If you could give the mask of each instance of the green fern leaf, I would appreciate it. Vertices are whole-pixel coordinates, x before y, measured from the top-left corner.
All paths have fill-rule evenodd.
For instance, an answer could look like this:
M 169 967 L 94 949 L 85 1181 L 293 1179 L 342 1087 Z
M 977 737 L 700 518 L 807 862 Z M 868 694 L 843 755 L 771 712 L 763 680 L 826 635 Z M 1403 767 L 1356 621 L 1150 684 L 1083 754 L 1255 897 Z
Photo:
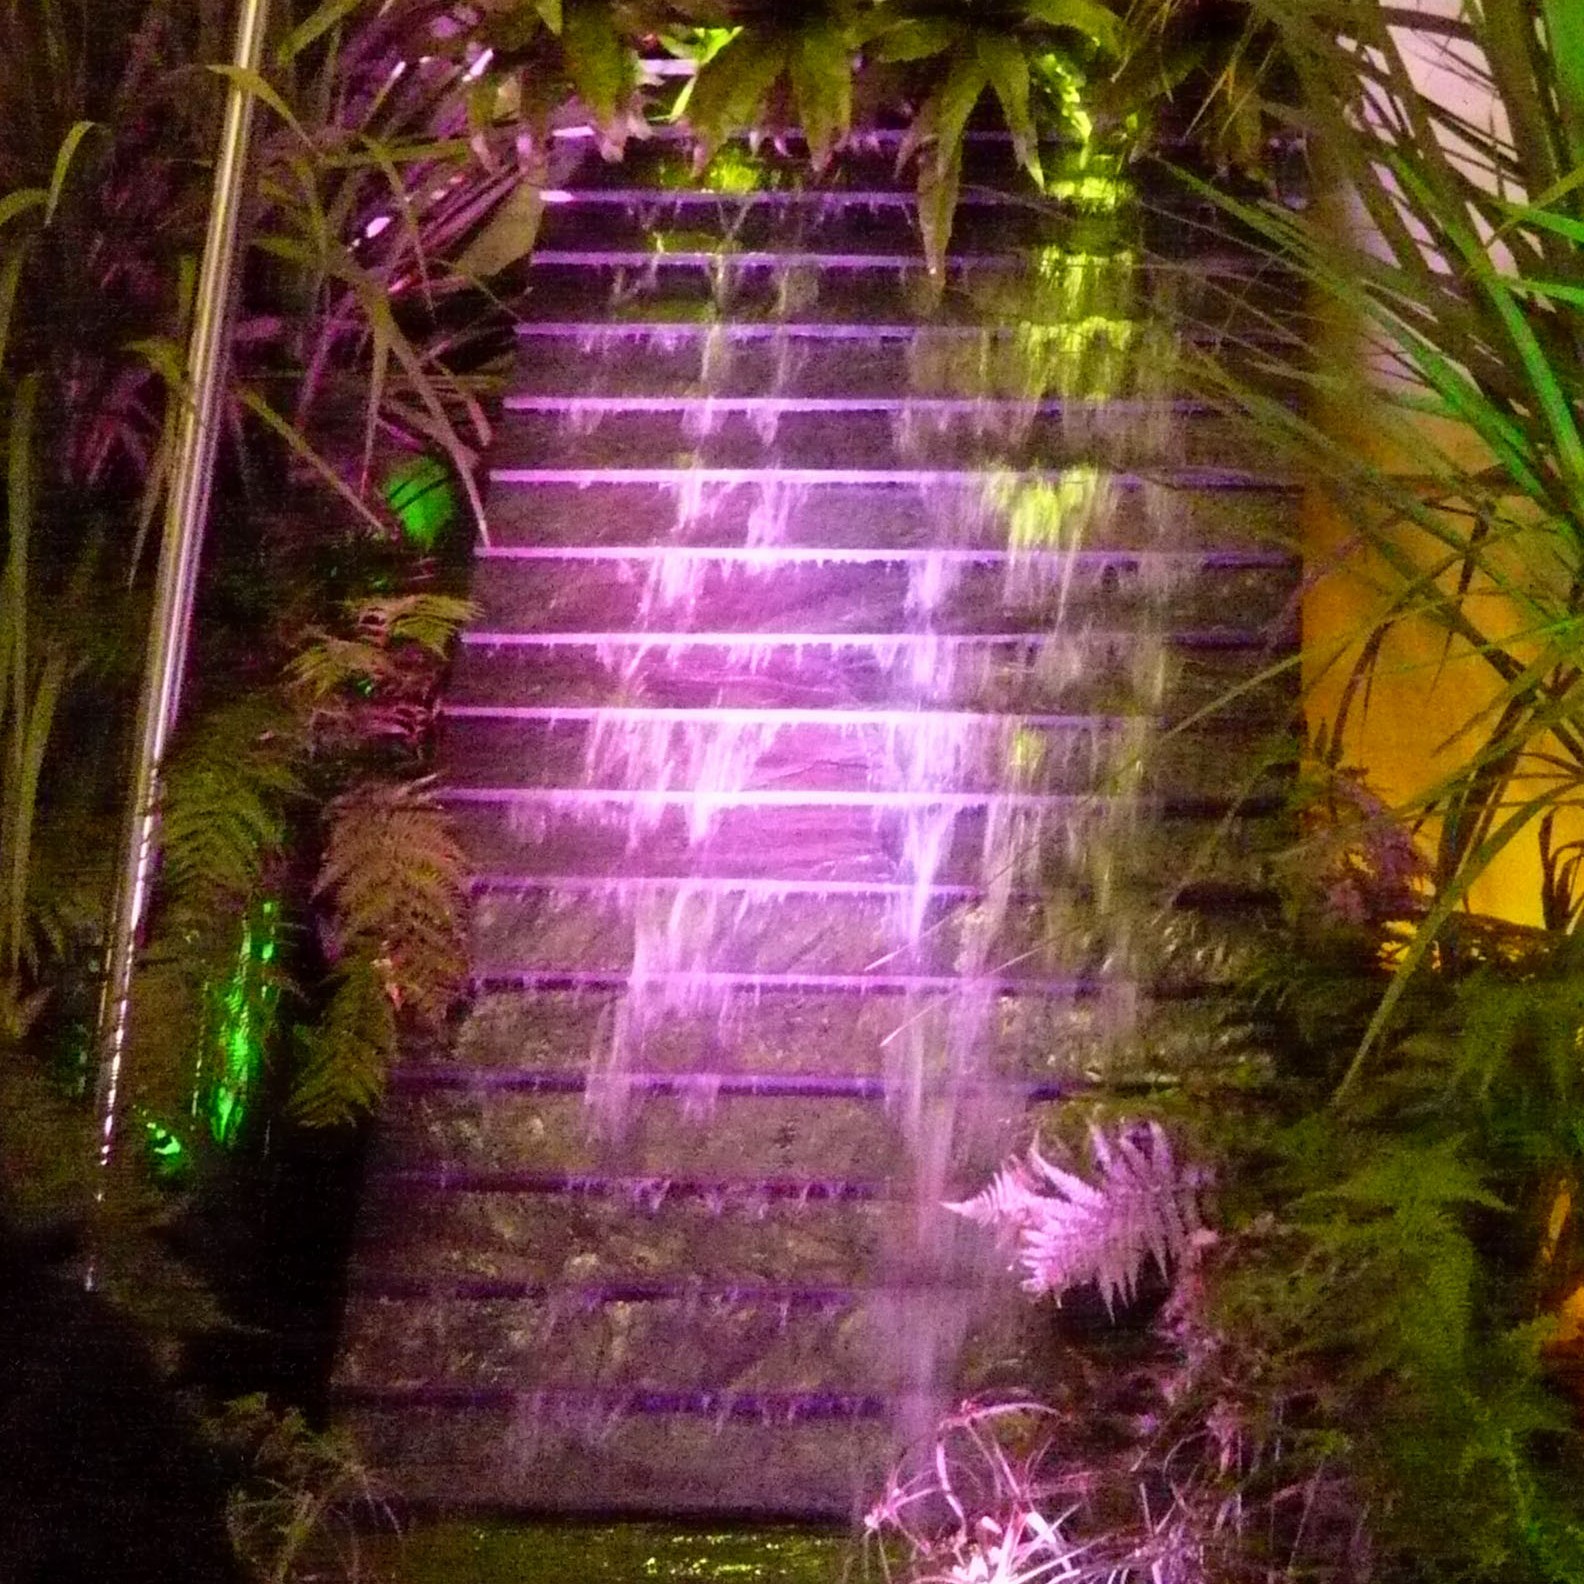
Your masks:
M 371 957 L 359 956 L 340 969 L 338 986 L 318 1026 L 298 1031 L 298 1062 L 289 1108 L 294 1118 L 307 1128 L 322 1129 L 347 1125 L 378 1105 L 396 1048 L 396 1015 L 383 971 Z
M 212 714 L 188 737 L 167 768 L 161 812 L 165 883 L 174 900 L 200 906 L 216 893 L 233 898 L 248 896 L 257 888 L 266 861 L 282 849 L 286 834 L 284 807 L 302 792 L 291 762 L 294 744 L 271 700 L 250 699 Z
M 395 1002 L 430 1020 L 443 1015 L 458 992 L 467 969 L 463 922 L 467 890 L 467 862 L 454 836 L 448 814 L 431 797 L 427 783 L 374 783 L 358 787 L 332 803 L 325 857 L 316 884 L 316 893 L 332 901 L 337 938 L 343 951 L 381 962 Z

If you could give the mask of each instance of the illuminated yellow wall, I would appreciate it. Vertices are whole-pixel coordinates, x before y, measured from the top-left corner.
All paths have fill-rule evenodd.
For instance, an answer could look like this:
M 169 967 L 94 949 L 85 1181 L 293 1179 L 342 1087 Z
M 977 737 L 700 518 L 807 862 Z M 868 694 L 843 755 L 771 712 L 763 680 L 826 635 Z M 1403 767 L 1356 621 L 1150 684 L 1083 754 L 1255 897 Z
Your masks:
M 1383 645 L 1366 711 L 1363 698 L 1351 703 L 1344 761 L 1364 768 L 1376 788 L 1393 802 L 1409 800 L 1457 768 L 1482 741 L 1478 728 L 1448 747 L 1448 740 L 1476 719 L 1499 691 L 1495 674 L 1484 660 L 1458 645 L 1447 651 L 1444 632 L 1427 620 L 1402 622 Z M 1334 569 L 1351 531 L 1318 495 L 1305 503 L 1305 553 L 1313 580 L 1303 606 L 1308 722 L 1312 730 L 1336 721 L 1351 663 L 1387 603 L 1373 580 L 1399 585 L 1400 577 L 1374 558 L 1354 556 L 1340 573 Z M 1502 105 L 1480 94 L 1467 73 L 1459 70 L 1444 39 L 1424 39 L 1395 29 L 1419 90 L 1439 103 L 1452 106 L 1472 124 L 1503 134 L 1506 126 Z M 1470 897 L 1474 910 L 1525 923 L 1538 923 L 1541 873 L 1537 826 L 1523 831 L 1496 859 Z M 1326 415 L 1327 427 L 1373 461 L 1399 473 L 1416 470 L 1414 440 L 1390 444 L 1364 402 Z M 1427 420 L 1418 423 L 1424 441 L 1475 467 L 1484 457 L 1473 436 Z M 1352 326 L 1333 324 L 1324 332 L 1339 367 L 1370 367 Z M 1510 603 L 1490 596 L 1476 605 L 1478 620 L 1492 636 L 1516 631 L 1522 618 Z M 1444 16 L 1458 15 L 1458 0 L 1410 0 L 1409 8 Z M 1557 840 L 1584 834 L 1584 819 L 1565 826 L 1559 816 Z M 1514 554 L 1544 552 L 1534 542 Z M 1351 216 L 1339 210 L 1334 223 L 1348 225 Z M 1340 662 L 1324 669 L 1340 648 Z

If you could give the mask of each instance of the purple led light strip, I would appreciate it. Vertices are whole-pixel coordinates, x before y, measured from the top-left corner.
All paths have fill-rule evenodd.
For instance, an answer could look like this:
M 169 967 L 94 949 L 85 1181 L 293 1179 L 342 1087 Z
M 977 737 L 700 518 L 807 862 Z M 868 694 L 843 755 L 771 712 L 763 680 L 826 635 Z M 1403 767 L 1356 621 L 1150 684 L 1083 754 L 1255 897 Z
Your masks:
M 628 706 L 538 706 L 442 703 L 440 713 L 450 718 L 586 723 L 617 721 L 636 723 L 659 720 L 702 725 L 762 723 L 792 726 L 899 726 L 918 722 L 1079 728 L 1096 725 L 1122 726 L 1142 716 L 1070 713 L 1027 714 L 942 710 L 914 712 L 867 708 L 759 707 L 737 706 L 662 707 Z
M 686 984 L 729 992 L 847 992 L 891 995 L 935 994 L 954 997 L 970 989 L 1008 997 L 1034 996 L 1072 1000 L 1096 999 L 1108 990 L 1127 988 L 1126 982 L 1076 978 L 856 973 L 762 973 L 716 970 L 703 973 L 644 973 L 642 985 L 660 987 L 669 984 Z M 632 990 L 632 970 L 515 969 L 499 967 L 481 969 L 472 979 L 476 990 L 565 989 Z M 1140 988 L 1153 1001 L 1194 1001 L 1216 992 L 1216 986 L 1187 983 Z
M 1156 806 L 1141 798 L 1101 800 L 1087 794 L 1062 794 L 944 791 L 858 791 L 819 789 L 758 789 L 721 792 L 691 788 L 624 788 L 498 787 L 450 786 L 438 794 L 447 802 L 462 804 L 494 804 L 544 801 L 571 807 L 625 807 L 631 805 L 690 807 L 698 803 L 729 808 L 780 809 L 797 807 L 862 808 L 910 810 L 964 809 L 981 807 L 1022 808 L 1092 807 L 1112 803 L 1134 809 Z
M 816 879 L 765 879 L 761 877 L 618 876 L 589 874 L 557 874 L 549 875 L 474 875 L 471 887 L 474 894 L 550 890 L 599 892 L 630 889 L 661 890 L 679 889 L 730 895 L 782 895 L 911 897 L 918 894 L 918 885 L 899 881 Z M 927 888 L 930 895 L 953 899 L 978 899 L 986 893 L 982 885 L 935 883 Z M 1013 891 L 1014 896 L 1034 898 L 1045 894 L 1036 890 Z
M 613 562 L 703 560 L 762 565 L 905 563 L 916 562 L 991 564 L 1008 563 L 1134 568 L 1144 561 L 1219 570 L 1274 569 L 1296 566 L 1298 558 L 1287 552 L 1246 550 L 1157 552 L 1132 549 L 1058 549 L 1041 547 L 1013 550 L 1002 547 L 956 547 L 941 550 L 878 546 L 851 547 L 706 545 L 494 545 L 480 546 L 475 553 L 480 559 L 537 562 Z
M 668 251 L 617 248 L 579 249 L 549 246 L 535 249 L 527 261 L 531 268 L 623 268 L 804 268 L 864 270 L 879 269 L 918 274 L 929 267 L 923 252 L 835 252 L 748 250 L 730 253 L 699 249 Z M 1177 271 L 1221 278 L 1253 279 L 1273 273 L 1270 265 L 1242 254 L 1204 254 L 1185 260 L 1148 255 L 1139 264 L 1140 270 Z M 1015 251 L 947 254 L 947 270 L 1025 271 L 1031 260 Z
M 505 408 L 511 412 L 558 414 L 665 414 L 698 412 L 802 415 L 867 413 L 978 416 L 987 412 L 1061 414 L 1070 412 L 1142 417 L 1168 412 L 1183 416 L 1207 415 L 1217 410 L 1203 401 L 1189 399 L 1073 401 L 1053 398 L 1034 400 L 1007 398 L 729 396 L 695 395 L 517 395 L 506 398 Z
M 848 632 L 773 631 L 758 627 L 727 631 L 653 631 L 647 630 L 526 632 L 472 629 L 461 636 L 463 644 L 486 648 L 529 647 L 637 647 L 661 650 L 678 648 L 775 649 L 821 648 L 908 649 L 923 645 L 956 648 L 975 645 L 1031 647 L 1049 643 L 1059 636 L 1046 629 L 986 633 Z M 1173 646 L 1217 648 L 1264 647 L 1273 641 L 1270 635 L 1245 629 L 1170 632 L 1161 636 Z M 1093 631 L 1063 637 L 1063 641 L 1096 644 L 1137 642 L 1138 633 Z M 907 719 L 909 712 L 901 711 L 898 719 Z
M 689 319 L 617 319 L 597 322 L 523 319 L 514 324 L 514 334 L 521 339 L 544 338 L 573 340 L 581 344 L 603 339 L 628 340 L 643 336 L 670 339 L 686 335 L 734 340 L 795 339 L 874 341 L 911 341 L 923 334 L 933 341 L 946 336 L 983 340 L 987 333 L 995 334 L 996 327 L 979 324 L 921 324 L 909 321 L 877 322 Z M 1258 345 L 1289 345 L 1291 339 L 1273 332 L 1246 331 L 1239 334 L 1239 342 Z M 1194 344 L 1221 346 L 1223 337 L 1213 329 L 1187 329 L 1185 339 Z M 1006 327 L 1003 333 L 1016 334 L 1017 326 Z
M 877 1202 L 885 1196 L 886 1184 L 874 1180 L 802 1177 L 733 1178 L 659 1174 L 629 1175 L 601 1172 L 489 1170 L 440 1165 L 435 1167 L 405 1167 L 375 1174 L 381 1186 L 448 1192 L 524 1195 L 559 1194 L 625 1198 L 657 1204 L 671 1198 L 717 1202 L 725 1198 L 803 1203 L 816 1202 Z
M 879 1102 L 888 1098 L 892 1088 L 883 1077 L 772 1073 L 723 1073 L 682 1075 L 650 1072 L 625 1075 L 624 1084 L 643 1094 L 687 1098 L 706 1084 L 712 1094 L 743 1099 L 809 1098 L 850 1099 Z M 451 1091 L 469 1095 L 500 1092 L 541 1095 L 581 1095 L 587 1087 L 587 1074 L 578 1071 L 469 1068 L 433 1065 L 393 1069 L 390 1082 L 399 1091 L 428 1093 Z M 1129 1090 L 1127 1085 L 1079 1080 L 982 1079 L 944 1087 L 925 1086 L 930 1093 L 977 1093 L 1019 1097 L 1027 1103 L 1054 1101 L 1102 1089 L 1109 1094 Z M 1142 1090 L 1157 1087 L 1141 1084 L 1132 1087 Z
M 1023 469 L 997 473 L 979 469 L 861 469 L 765 467 L 615 467 L 547 468 L 507 466 L 489 470 L 490 481 L 500 484 L 571 485 L 581 487 L 611 484 L 632 487 L 711 485 L 727 486 L 780 484 L 784 486 L 933 488 L 949 486 L 986 488 L 1009 477 L 1024 483 L 1058 483 L 1072 474 L 1072 469 Z M 1115 487 L 1136 488 L 1152 483 L 1184 491 L 1246 490 L 1295 496 L 1299 487 L 1267 475 L 1241 470 L 1201 467 L 1163 467 L 1158 475 L 1119 473 L 1107 475 Z
M 920 1291 L 937 1292 L 941 1288 L 886 1283 L 860 1289 L 830 1285 L 759 1285 L 735 1282 L 624 1278 L 592 1283 L 566 1284 L 493 1277 L 415 1276 L 374 1271 L 352 1277 L 355 1291 L 397 1299 L 451 1298 L 462 1301 L 520 1300 L 525 1301 L 563 1300 L 571 1305 L 597 1306 L 607 1304 L 655 1302 L 721 1302 L 750 1306 L 826 1309 L 851 1306 L 868 1294 L 901 1296 Z
M 342 1385 L 334 1392 L 339 1401 L 373 1407 L 410 1405 L 462 1409 L 493 1407 L 528 1408 L 550 1401 L 601 1403 L 609 1410 L 640 1416 L 684 1416 L 762 1422 L 885 1420 L 896 1403 L 911 1397 L 934 1401 L 923 1393 L 897 1393 L 889 1397 L 831 1392 L 733 1392 L 688 1390 L 666 1391 L 588 1386 L 513 1387 L 500 1385 L 478 1386 L 455 1383 L 426 1383 L 406 1386 Z

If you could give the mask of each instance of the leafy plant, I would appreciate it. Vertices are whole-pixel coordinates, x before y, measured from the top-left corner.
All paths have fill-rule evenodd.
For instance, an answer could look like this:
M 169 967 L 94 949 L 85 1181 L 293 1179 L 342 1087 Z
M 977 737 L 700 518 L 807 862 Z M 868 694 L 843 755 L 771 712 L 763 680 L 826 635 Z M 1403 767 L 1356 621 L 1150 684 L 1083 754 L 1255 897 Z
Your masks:
M 374 1477 L 349 1439 L 339 1432 L 312 1430 L 299 1411 L 274 1412 L 263 1395 L 254 1395 L 229 1402 L 211 1423 L 214 1438 L 245 1470 L 227 1500 L 227 1526 L 237 1556 L 258 1584 L 352 1584 L 371 1578 L 364 1540 L 370 1517 L 386 1528 L 395 1524 Z
M 1339 7 L 1255 0 L 1293 72 L 1300 102 L 1285 118 L 1310 136 L 1322 174 L 1365 221 L 1367 236 L 1340 225 L 1329 203 L 1298 209 L 1218 198 L 1315 296 L 1318 319 L 1337 318 L 1357 331 L 1346 347 L 1298 346 L 1283 326 L 1254 359 L 1310 398 L 1299 406 L 1205 358 L 1202 378 L 1334 503 L 1348 529 L 1342 574 L 1355 577 L 1377 602 L 1367 628 L 1354 634 L 1354 671 L 1332 732 L 1340 740 L 1403 632 L 1431 635 L 1438 669 L 1469 678 L 1442 746 L 1451 767 L 1398 803 L 1397 813 L 1433 834 L 1435 892 L 1361 1043 L 1360 1061 L 1381 1042 L 1399 997 L 1496 857 L 1577 797 L 1584 751 L 1575 723 L 1579 673 L 1577 631 L 1584 455 L 1575 409 L 1584 382 L 1579 325 L 1578 147 L 1573 109 L 1579 39 L 1559 6 L 1534 11 L 1500 0 L 1436 28 L 1452 38 L 1462 87 L 1497 111 L 1484 121 L 1423 82 L 1416 54 L 1424 42 L 1379 0 Z M 1365 407 L 1375 444 L 1364 448 L 1329 419 Z

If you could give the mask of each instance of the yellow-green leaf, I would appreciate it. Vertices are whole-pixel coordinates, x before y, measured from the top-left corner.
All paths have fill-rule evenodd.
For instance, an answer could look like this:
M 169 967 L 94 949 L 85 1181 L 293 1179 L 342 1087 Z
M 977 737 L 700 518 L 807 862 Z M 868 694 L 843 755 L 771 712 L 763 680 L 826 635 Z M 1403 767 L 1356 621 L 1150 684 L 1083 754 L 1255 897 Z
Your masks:
M 625 42 L 617 31 L 610 7 L 599 0 L 572 0 L 566 5 L 561 33 L 567 69 L 578 94 L 602 130 L 610 135 L 632 80 L 631 58 Z
M 888 63 L 903 63 L 929 58 L 944 52 L 956 42 L 961 30 L 960 25 L 944 18 L 906 20 L 892 26 L 879 36 L 872 53 L 877 61 Z
M 943 278 L 946 259 L 961 182 L 962 153 L 960 140 L 944 163 L 928 158 L 921 160 L 918 175 L 918 198 L 920 221 L 928 266 L 932 277 L 938 282 Z
M 46 226 L 51 222 L 63 194 L 74 158 L 84 138 L 100 124 L 91 120 L 79 120 L 69 130 L 58 151 L 46 202 L 44 219 Z
M 323 4 L 312 14 L 288 33 L 277 48 L 276 59 L 279 64 L 287 65 L 322 36 L 332 30 L 357 10 L 367 4 L 369 0 L 324 0 Z
M 963 137 L 967 122 L 989 83 L 989 78 L 976 50 L 961 47 L 954 55 L 951 68 L 945 80 L 933 98 L 934 108 L 932 123 L 936 144 L 934 159 L 942 173 L 953 160 L 960 165 Z
M 46 190 L 38 187 L 13 190 L 0 199 L 0 229 L 12 220 L 34 208 L 45 206 L 49 198 Z
M 1031 20 L 1041 22 L 1049 26 L 1067 28 L 1081 33 L 1110 54 L 1120 56 L 1124 49 L 1123 31 L 1117 15 L 1095 0 L 1025 0 L 1026 13 Z
M 788 53 L 788 69 L 800 119 L 816 171 L 826 166 L 836 144 L 850 128 L 852 99 L 852 61 L 848 43 L 839 24 L 825 23 L 799 31 Z
M 999 100 L 1018 158 L 1038 186 L 1043 186 L 1043 175 L 1038 148 L 1038 136 L 1030 111 L 1030 72 L 1028 59 L 1015 39 L 1003 34 L 980 31 L 975 38 L 975 52 Z
M 486 279 L 527 256 L 534 247 L 543 214 L 541 190 L 536 184 L 525 183 L 514 187 L 490 221 L 465 250 L 455 267 L 460 275 L 475 279 Z
M 706 164 L 719 143 L 753 121 L 758 109 L 786 67 L 788 42 L 784 34 L 744 30 L 699 70 L 688 110 L 688 120 L 699 140 L 699 164 Z
M 266 104 L 294 133 L 303 143 L 312 146 L 312 141 L 290 108 L 274 87 L 257 71 L 231 64 L 211 64 L 206 69 L 224 78 L 234 86 L 240 87 Z

